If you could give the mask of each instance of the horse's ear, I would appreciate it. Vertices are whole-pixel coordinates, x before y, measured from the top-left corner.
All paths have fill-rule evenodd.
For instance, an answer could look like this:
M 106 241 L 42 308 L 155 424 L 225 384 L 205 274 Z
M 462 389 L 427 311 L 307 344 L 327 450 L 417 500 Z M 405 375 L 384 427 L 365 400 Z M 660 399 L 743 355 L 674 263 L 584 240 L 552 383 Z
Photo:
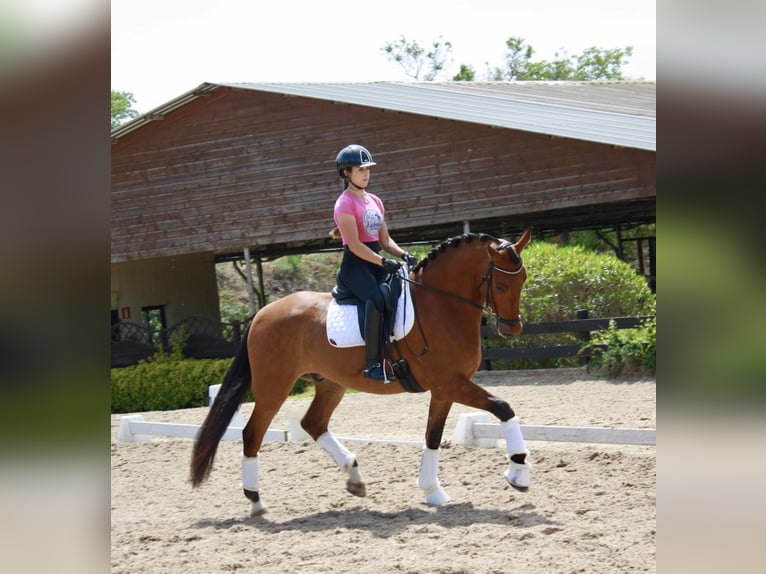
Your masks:
M 533 228 L 529 227 L 523 233 L 521 237 L 514 245 L 514 247 L 517 253 L 520 254 L 524 248 L 529 243 L 531 239 L 532 229 Z

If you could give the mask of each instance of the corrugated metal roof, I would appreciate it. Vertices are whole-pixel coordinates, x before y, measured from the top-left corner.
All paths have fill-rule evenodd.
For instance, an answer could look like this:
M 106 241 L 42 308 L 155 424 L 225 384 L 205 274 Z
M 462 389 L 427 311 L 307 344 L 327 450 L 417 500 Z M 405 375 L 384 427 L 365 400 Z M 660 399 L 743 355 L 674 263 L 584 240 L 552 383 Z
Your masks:
M 145 115 L 166 113 L 178 107 L 178 102 L 222 86 L 313 98 L 461 121 L 633 148 L 656 151 L 656 83 L 640 81 L 610 82 L 430 82 L 318 83 L 240 83 L 206 84 Z M 111 135 L 118 138 L 141 125 L 142 116 L 114 130 Z
M 293 83 L 283 84 L 261 83 L 223 84 L 227 86 L 315 98 L 487 125 L 641 149 L 656 150 L 656 82 L 413 82 L 407 83 L 377 82 L 373 83 Z

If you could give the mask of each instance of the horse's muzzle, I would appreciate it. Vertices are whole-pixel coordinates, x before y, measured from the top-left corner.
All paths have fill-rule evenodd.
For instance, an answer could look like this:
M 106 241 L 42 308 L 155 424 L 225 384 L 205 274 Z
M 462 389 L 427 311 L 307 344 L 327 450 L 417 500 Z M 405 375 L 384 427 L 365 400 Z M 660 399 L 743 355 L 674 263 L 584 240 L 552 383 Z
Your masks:
M 498 334 L 504 337 L 512 337 L 519 336 L 523 329 L 523 323 L 520 316 L 515 319 L 506 319 L 498 318 L 497 325 Z

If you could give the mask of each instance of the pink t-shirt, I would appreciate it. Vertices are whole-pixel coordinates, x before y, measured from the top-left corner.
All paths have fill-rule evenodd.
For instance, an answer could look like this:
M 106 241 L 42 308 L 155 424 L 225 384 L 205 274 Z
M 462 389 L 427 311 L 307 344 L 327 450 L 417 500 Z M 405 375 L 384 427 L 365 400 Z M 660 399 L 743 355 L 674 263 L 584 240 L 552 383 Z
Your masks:
M 381 200 L 375 195 L 367 192 L 368 199 L 367 203 L 359 199 L 347 189 L 337 198 L 334 209 L 334 220 L 337 226 L 340 215 L 349 214 L 355 218 L 359 239 L 363 242 L 369 242 L 378 241 L 379 231 L 383 224 L 385 211 Z M 347 245 L 347 239 L 341 232 L 343 245 Z

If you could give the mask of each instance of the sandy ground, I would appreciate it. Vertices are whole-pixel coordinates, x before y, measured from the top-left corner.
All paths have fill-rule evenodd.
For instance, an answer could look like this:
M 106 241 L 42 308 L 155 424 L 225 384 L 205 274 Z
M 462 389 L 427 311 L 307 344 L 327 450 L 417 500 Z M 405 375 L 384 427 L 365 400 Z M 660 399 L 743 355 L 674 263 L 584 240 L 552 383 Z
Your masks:
M 507 465 L 504 449 L 466 448 L 449 442 L 459 414 L 472 410 L 455 404 L 446 427 L 440 463 L 440 482 L 452 499 L 445 508 L 428 507 L 416 483 L 421 448 L 418 444 L 345 443 L 357 456 L 367 487 L 367 498 L 355 497 L 345 491 L 345 476 L 313 442 L 267 443 L 260 453 L 261 496 L 268 510 L 264 516 L 249 518 L 250 505 L 240 489 L 241 441 L 221 442 L 211 478 L 198 489 L 192 489 L 187 477 L 192 440 L 155 437 L 150 443 L 118 443 L 119 414 L 112 416 L 111 497 L 112 573 L 313 572 L 352 573 L 410 572 L 415 573 L 592 573 L 656 572 L 655 541 L 656 517 L 656 447 L 528 441 L 533 465 L 533 482 L 528 493 L 518 493 L 502 477 Z M 480 373 L 475 380 L 510 403 L 524 424 L 656 428 L 655 379 L 601 380 L 580 369 Z M 422 441 L 429 394 L 384 396 L 348 394 L 335 413 L 330 429 L 339 437 Z M 144 413 L 145 420 L 201 424 L 206 408 Z M 289 413 L 302 413 L 311 399 L 290 399 L 270 426 L 285 429 Z M 242 413 L 248 417 L 253 404 L 242 405 Z

